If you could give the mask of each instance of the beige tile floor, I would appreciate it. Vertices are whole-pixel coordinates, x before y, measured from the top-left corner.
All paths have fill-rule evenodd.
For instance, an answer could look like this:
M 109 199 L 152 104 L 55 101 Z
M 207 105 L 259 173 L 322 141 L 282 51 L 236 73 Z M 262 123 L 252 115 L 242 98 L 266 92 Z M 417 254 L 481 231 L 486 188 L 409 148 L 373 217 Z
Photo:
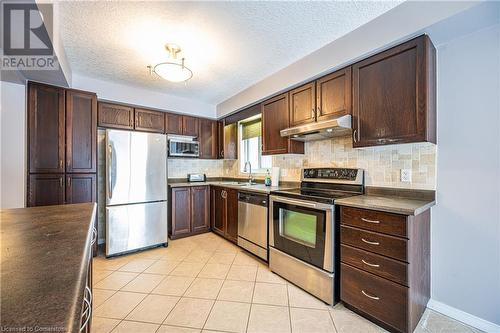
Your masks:
M 208 233 L 170 242 L 168 248 L 159 248 L 111 259 L 99 257 L 94 260 L 94 307 L 92 333 L 121 332 L 139 333 L 250 332 L 255 333 L 276 332 L 312 333 L 331 332 L 345 333 L 368 332 L 381 332 L 385 331 L 339 304 L 332 308 L 271 272 L 265 264 L 236 246 L 212 233 Z M 418 333 L 479 332 L 474 329 L 428 309 L 416 329 Z

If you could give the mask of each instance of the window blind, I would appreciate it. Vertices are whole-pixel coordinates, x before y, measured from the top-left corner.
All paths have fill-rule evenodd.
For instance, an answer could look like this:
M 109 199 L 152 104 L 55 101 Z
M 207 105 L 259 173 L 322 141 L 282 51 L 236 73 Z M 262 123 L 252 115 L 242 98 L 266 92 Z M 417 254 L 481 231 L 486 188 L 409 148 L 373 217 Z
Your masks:
M 242 123 L 242 140 L 250 139 L 252 138 L 261 136 L 261 119 L 259 118 L 246 122 Z

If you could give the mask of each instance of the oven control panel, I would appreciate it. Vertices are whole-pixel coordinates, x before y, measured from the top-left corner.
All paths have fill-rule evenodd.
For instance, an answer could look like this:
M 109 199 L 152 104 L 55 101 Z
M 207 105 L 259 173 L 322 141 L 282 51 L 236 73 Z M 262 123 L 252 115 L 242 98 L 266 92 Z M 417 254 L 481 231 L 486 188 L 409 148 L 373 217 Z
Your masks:
M 335 180 L 340 180 L 355 181 L 357 178 L 358 172 L 363 171 L 358 169 L 342 168 L 308 168 L 303 170 L 303 180 L 310 179 L 314 179 Z

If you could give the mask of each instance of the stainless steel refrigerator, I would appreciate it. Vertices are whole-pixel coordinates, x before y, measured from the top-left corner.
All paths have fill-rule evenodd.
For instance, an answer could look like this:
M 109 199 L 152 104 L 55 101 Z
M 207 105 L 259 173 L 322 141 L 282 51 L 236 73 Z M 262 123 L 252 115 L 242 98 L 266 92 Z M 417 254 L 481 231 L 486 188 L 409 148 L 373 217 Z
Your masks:
M 106 130 L 106 256 L 111 256 L 162 244 L 166 245 L 168 241 L 167 200 L 167 135 L 119 130 Z

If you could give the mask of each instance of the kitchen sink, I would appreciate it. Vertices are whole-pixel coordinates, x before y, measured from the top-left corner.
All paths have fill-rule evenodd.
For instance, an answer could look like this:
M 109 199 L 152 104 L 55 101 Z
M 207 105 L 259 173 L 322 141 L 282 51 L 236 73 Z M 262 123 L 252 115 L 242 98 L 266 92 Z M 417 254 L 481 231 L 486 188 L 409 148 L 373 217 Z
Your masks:
M 241 186 L 246 186 L 257 185 L 257 183 L 240 182 L 233 182 L 227 181 L 229 182 L 220 182 L 220 185 L 224 185 Z

